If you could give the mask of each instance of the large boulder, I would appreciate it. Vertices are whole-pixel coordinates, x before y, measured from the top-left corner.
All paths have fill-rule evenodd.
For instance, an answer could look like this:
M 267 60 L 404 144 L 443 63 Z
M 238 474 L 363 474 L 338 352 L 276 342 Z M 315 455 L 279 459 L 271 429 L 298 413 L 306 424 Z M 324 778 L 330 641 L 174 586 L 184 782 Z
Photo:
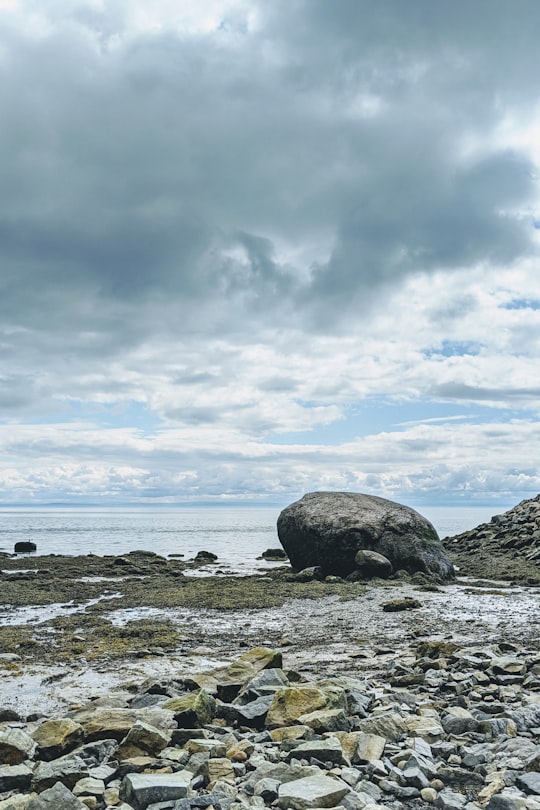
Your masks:
M 345 577 L 356 570 L 355 556 L 360 549 L 377 552 L 390 560 L 394 570 L 403 569 L 411 573 L 419 571 L 447 580 L 454 578 L 454 567 L 446 554 L 435 529 L 430 522 L 413 509 L 380 497 L 348 492 L 313 492 L 306 495 L 283 510 L 279 516 L 277 526 L 279 539 L 289 558 L 293 569 L 300 570 L 312 566 L 320 566 L 324 573 Z

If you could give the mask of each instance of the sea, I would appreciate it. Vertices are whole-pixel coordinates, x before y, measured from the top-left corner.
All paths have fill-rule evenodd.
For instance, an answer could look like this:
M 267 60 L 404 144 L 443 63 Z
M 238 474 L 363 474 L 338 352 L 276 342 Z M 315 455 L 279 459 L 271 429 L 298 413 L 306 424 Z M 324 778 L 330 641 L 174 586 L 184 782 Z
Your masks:
M 260 555 L 267 549 L 279 547 L 275 523 L 282 507 L 191 506 L 187 507 L 0 507 L 0 551 L 12 553 L 17 541 L 33 541 L 37 546 L 37 554 L 100 555 L 121 555 L 136 550 L 152 551 L 163 556 L 180 555 L 188 561 L 201 550 L 211 551 L 219 557 L 215 567 L 224 573 L 252 573 L 261 567 Z M 416 509 L 431 521 L 442 538 L 458 534 L 490 520 L 492 516 L 510 507 L 425 507 Z

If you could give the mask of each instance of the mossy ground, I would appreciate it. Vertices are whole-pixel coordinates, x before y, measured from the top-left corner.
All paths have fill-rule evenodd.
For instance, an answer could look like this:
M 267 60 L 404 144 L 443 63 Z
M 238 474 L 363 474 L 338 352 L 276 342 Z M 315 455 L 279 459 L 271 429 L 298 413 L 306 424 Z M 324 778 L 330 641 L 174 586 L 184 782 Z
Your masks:
M 204 614 L 205 610 L 221 612 L 225 617 L 229 611 L 243 612 L 248 622 L 259 609 L 278 608 L 289 600 L 321 600 L 329 595 L 344 601 L 360 599 L 367 588 L 363 583 L 296 581 L 288 565 L 249 576 L 188 576 L 191 566 L 175 558 L 166 559 L 150 552 L 133 552 L 120 557 L 99 557 L 92 555 L 79 557 L 57 556 L 7 557 L 2 559 L 1 585 L 4 605 L 14 609 L 30 606 L 43 606 L 43 618 L 31 624 L 21 615 L 20 624 L 0 627 L 0 653 L 17 653 L 23 662 L 80 664 L 148 655 L 188 654 L 198 645 L 208 644 L 208 636 L 189 624 L 183 625 L 177 613 L 169 622 L 167 611 L 182 608 Z M 462 560 L 454 553 L 461 565 L 461 574 L 510 580 L 511 567 L 509 559 L 495 568 L 490 560 Z M 392 589 L 406 582 L 417 591 L 438 591 L 436 583 L 424 574 L 370 582 L 370 587 Z M 145 608 L 162 610 L 159 618 L 136 613 L 120 627 L 109 620 L 109 614 L 120 609 L 141 610 Z M 47 605 L 67 605 L 78 612 L 47 618 Z M 531 566 L 521 572 L 524 582 L 534 577 L 534 571 Z M 12 662 L 4 661 L 2 668 L 16 666 Z M 229 636 L 235 636 L 235 628 L 231 626 Z M 275 640 L 279 639 L 279 629 L 275 631 Z
M 275 569 L 267 574 L 241 577 L 224 576 L 192 577 L 183 575 L 186 565 L 178 560 L 136 553 L 118 557 L 53 557 L 12 558 L 3 560 L 2 590 L 4 603 L 16 609 L 31 606 L 44 606 L 44 620 L 31 625 L 23 624 L 0 628 L 0 652 L 16 653 L 24 659 L 42 663 L 92 662 L 151 654 L 170 654 L 185 642 L 190 646 L 203 641 L 189 626 L 166 620 L 136 619 L 119 626 L 108 620 L 107 614 L 122 609 L 156 608 L 162 610 L 181 608 L 200 611 L 248 611 L 279 606 L 291 598 L 316 600 L 329 595 L 337 595 L 343 600 L 355 598 L 363 592 L 363 586 L 356 583 L 290 582 L 290 568 Z M 46 619 L 46 606 L 59 605 L 80 608 L 76 613 Z

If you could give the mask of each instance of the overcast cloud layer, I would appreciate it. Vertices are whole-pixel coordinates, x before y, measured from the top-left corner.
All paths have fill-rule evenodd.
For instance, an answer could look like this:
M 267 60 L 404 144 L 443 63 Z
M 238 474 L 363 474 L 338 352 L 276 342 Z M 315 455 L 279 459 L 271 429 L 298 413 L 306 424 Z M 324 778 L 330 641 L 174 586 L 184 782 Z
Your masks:
M 409 0 L 237 0 L 0 0 L 0 503 L 245 501 L 286 502 L 312 489 L 356 489 L 416 504 L 514 501 L 540 492 L 540 326 L 539 231 L 540 97 L 537 58 L 540 6 L 536 0 Z

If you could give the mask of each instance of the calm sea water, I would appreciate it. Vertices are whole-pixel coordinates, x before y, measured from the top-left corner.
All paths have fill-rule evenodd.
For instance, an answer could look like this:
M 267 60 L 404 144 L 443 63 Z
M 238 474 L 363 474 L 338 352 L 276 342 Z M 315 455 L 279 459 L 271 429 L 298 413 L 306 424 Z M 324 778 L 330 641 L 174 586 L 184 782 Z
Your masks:
M 264 507 L 146 508 L 11 508 L 0 508 L 0 551 L 12 552 L 17 541 L 30 540 L 36 543 L 39 554 L 63 554 L 82 555 L 90 553 L 101 555 L 116 555 L 139 549 L 151 550 L 164 556 L 182 553 L 187 560 L 192 557 L 203 548 L 217 554 L 222 569 L 248 572 L 258 566 L 257 558 L 266 548 L 279 546 L 276 530 L 276 521 L 281 509 Z M 457 534 L 490 519 L 492 515 L 507 508 L 459 508 L 428 507 L 419 509 L 433 524 L 441 537 Z

